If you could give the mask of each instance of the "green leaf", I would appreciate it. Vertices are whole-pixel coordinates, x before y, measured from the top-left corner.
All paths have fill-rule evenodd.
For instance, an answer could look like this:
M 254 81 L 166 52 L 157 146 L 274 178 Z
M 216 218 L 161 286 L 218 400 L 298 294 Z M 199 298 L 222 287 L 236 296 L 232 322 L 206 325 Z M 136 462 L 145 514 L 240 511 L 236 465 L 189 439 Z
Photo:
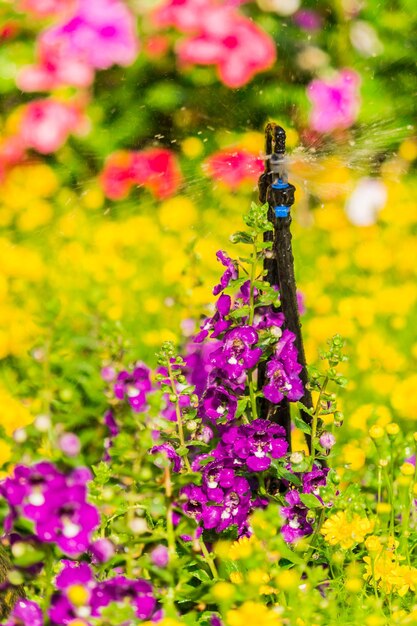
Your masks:
M 322 506 L 322 505 L 318 499 L 312 494 L 300 494 L 300 498 L 303 503 L 304 504 L 310 509 L 314 508 L 318 508 Z
M 312 435 L 311 434 L 311 426 L 305 423 L 303 419 L 297 415 L 295 415 L 294 418 L 294 423 L 296 427 L 306 434 Z
M 237 243 L 252 244 L 254 240 L 254 238 L 248 233 L 244 231 L 237 231 L 230 236 L 230 241 L 235 244 Z

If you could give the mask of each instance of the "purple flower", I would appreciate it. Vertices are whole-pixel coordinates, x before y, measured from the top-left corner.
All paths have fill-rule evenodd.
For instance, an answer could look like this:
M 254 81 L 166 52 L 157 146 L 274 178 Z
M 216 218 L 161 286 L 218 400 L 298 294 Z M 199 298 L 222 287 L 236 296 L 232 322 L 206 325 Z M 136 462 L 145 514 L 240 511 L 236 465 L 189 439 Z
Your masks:
M 210 355 L 210 359 L 213 365 L 224 370 L 226 377 L 234 381 L 240 381 L 247 371 L 255 366 L 258 362 L 262 354 L 261 348 L 252 348 L 258 342 L 258 335 L 255 329 L 251 326 L 241 326 L 228 331 L 224 336 L 222 346 Z
M 185 357 L 186 366 L 184 373 L 189 383 L 190 384 L 195 386 L 195 392 L 200 398 L 207 385 L 208 378 L 213 366 L 210 361 L 210 354 L 219 347 L 220 342 L 216 341 L 211 341 L 202 344 L 196 343 L 187 344 L 186 349 L 187 353 Z
M 7 622 L 5 622 L 5 626 L 43 626 L 44 622 L 41 610 L 37 603 L 24 599 L 19 599 L 14 606 Z
M 238 270 L 235 262 L 230 259 L 226 253 L 222 251 L 218 251 L 216 254 L 217 259 L 226 267 L 226 269 L 221 278 L 220 283 L 213 288 L 213 294 L 218 295 L 222 291 L 227 288 L 231 281 L 238 278 Z
M 136 617 L 142 620 L 150 619 L 156 607 L 156 601 L 153 595 L 152 587 L 150 583 L 142 579 L 132 580 L 128 579 L 123 576 L 117 576 L 111 579 L 98 583 L 97 587 L 92 596 L 92 604 L 95 611 L 113 602 L 125 603 L 128 599 L 134 608 Z
M 300 496 L 297 490 L 293 489 L 286 494 L 285 498 L 289 506 L 287 507 L 282 507 L 281 512 L 287 521 L 281 528 L 281 532 L 285 541 L 291 543 L 305 536 L 309 535 L 314 531 L 311 525 L 307 520 L 308 509 L 301 501 Z
M 302 369 L 301 365 L 297 362 L 298 355 L 294 344 L 295 336 L 291 331 L 285 330 L 277 345 L 273 356 L 267 365 L 266 372 L 268 383 L 263 389 L 264 396 L 273 403 L 279 403 L 285 397 L 292 401 L 298 400 L 303 396 L 304 392 L 302 383 L 298 375 Z
M 307 94 L 313 106 L 310 118 L 310 124 L 312 129 L 322 133 L 328 133 L 338 128 L 348 128 L 353 124 L 357 117 L 360 106 L 359 85 L 360 87 L 360 76 L 354 70 L 348 69 L 343 69 L 332 78 L 327 80 L 317 79 L 313 80 L 309 85 L 307 90 Z
M 149 451 L 153 454 L 160 453 L 165 455 L 170 461 L 173 461 L 173 471 L 177 473 L 181 471 L 182 463 L 181 457 L 180 457 L 171 444 L 167 443 L 163 443 L 163 444 L 155 446 Z
M 202 342 L 207 336 L 210 331 L 212 331 L 211 338 L 216 338 L 230 327 L 232 322 L 224 318 L 230 313 L 231 303 L 231 299 L 229 295 L 222 294 L 217 301 L 216 306 L 216 312 L 212 318 L 207 318 L 202 325 L 199 333 L 194 337 L 194 341 L 198 343 Z
M 155 547 L 152 551 L 150 556 L 152 562 L 155 566 L 160 568 L 164 568 L 168 565 L 169 559 L 169 555 L 167 547 L 162 544 Z
M 237 398 L 224 387 L 219 385 L 217 386 L 208 386 L 203 395 L 198 414 L 200 418 L 205 418 L 215 423 L 233 420 L 235 416 L 237 408 Z
M 256 472 L 268 470 L 271 464 L 271 459 L 278 459 L 284 457 L 288 449 L 288 443 L 285 438 L 285 429 L 278 425 L 267 420 L 261 419 L 257 419 L 249 424 L 227 428 L 221 437 L 221 442 L 212 454 L 217 458 L 230 458 L 237 464 L 245 464 L 250 471 Z
M 150 377 L 150 371 L 144 364 L 137 364 L 132 372 L 124 370 L 120 372 L 117 376 L 116 382 L 114 386 L 114 395 L 120 400 L 127 399 L 133 411 L 138 412 L 143 411 L 146 406 L 146 395 L 152 388 Z
M 329 468 L 319 468 L 315 465 L 311 471 L 306 473 L 302 475 L 303 491 L 305 493 L 312 493 L 318 497 L 320 492 L 320 487 L 324 486 L 326 485 L 327 475 L 329 471 Z

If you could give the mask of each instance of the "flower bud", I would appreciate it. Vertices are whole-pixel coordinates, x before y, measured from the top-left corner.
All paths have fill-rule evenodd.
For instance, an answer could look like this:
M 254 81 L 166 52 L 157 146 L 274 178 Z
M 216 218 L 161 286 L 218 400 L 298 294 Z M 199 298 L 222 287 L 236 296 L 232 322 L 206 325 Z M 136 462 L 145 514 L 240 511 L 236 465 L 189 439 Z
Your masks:
M 369 436 L 375 441 L 382 439 L 384 435 L 384 431 L 382 427 L 376 424 L 370 428 L 369 432 Z
M 400 428 L 398 424 L 394 422 L 392 422 L 386 425 L 386 431 L 388 435 L 390 438 L 394 438 L 399 434 L 400 430 Z
M 151 553 L 150 557 L 152 562 L 155 566 L 160 568 L 164 568 L 168 565 L 169 559 L 169 555 L 168 550 L 166 546 L 161 544 L 155 547 Z

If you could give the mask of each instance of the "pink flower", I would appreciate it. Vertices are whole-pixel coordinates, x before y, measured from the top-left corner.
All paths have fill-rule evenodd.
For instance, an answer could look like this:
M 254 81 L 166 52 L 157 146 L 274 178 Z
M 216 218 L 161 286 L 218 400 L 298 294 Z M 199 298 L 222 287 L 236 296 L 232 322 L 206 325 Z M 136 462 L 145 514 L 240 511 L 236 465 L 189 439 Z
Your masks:
M 218 7 L 210 10 L 198 34 L 188 38 L 179 43 L 178 50 L 179 59 L 182 64 L 190 64 L 217 65 L 219 76 L 222 82 L 230 88 L 238 88 L 250 81 L 256 73 L 263 71 L 272 66 L 276 58 L 276 49 L 272 38 L 251 21 L 232 10 L 224 7 Z
M 331 132 L 338 128 L 347 128 L 353 124 L 357 117 L 360 106 L 360 98 L 359 94 L 360 78 L 356 72 L 350 69 L 343 69 L 332 79 L 328 80 L 314 79 L 307 88 L 307 94 L 313 106 L 310 118 L 310 124 L 311 128 L 319 132 L 324 133 Z
M 115 152 L 108 157 L 101 175 L 100 179 L 105 195 L 112 200 L 119 200 L 127 197 L 134 182 L 133 165 L 134 153 L 130 151 L 125 151 L 121 150 Z
M 155 10 L 152 16 L 156 26 L 161 27 L 176 27 L 179 31 L 187 33 L 196 31 L 202 26 L 205 12 L 206 9 L 210 9 L 213 3 L 209 0 L 169 0 L 165 4 Z
M 23 68 L 18 75 L 17 80 L 17 86 L 23 91 L 31 92 L 36 91 L 48 91 L 64 85 L 69 85 L 77 87 L 87 87 L 94 81 L 94 71 L 92 67 L 76 56 L 68 55 L 64 42 L 58 39 L 49 39 L 40 37 L 37 53 L 38 60 L 37 64 L 28 66 Z
M 20 136 L 25 148 L 32 148 L 43 154 L 47 154 L 58 150 L 65 142 L 71 132 L 81 132 L 84 119 L 81 113 L 74 105 L 56 100 L 51 99 L 41 99 L 30 102 L 26 107 L 21 118 L 20 129 Z
M 204 26 L 204 22 L 206 15 L 206 10 L 215 10 L 222 7 L 236 7 L 248 0 L 168 0 L 166 3 L 156 9 L 152 15 L 154 23 L 159 27 L 174 27 L 182 32 L 187 33 L 193 32 Z
M 133 166 L 135 183 L 144 186 L 149 189 L 154 196 L 159 199 L 164 199 L 174 194 L 182 181 L 182 175 L 177 161 L 172 151 L 164 148 L 149 148 L 149 149 L 136 153 Z
M 264 169 L 264 164 L 262 158 L 257 155 L 246 150 L 240 149 L 235 150 L 228 148 L 219 151 L 211 155 L 205 162 L 204 166 L 209 176 L 216 180 L 220 181 L 232 190 L 236 189 L 243 183 L 248 182 L 256 184 L 258 178 Z
M 119 200 L 127 197 L 133 185 L 144 186 L 158 199 L 163 199 L 173 195 L 177 190 L 183 178 L 176 158 L 172 151 L 164 148 L 150 148 L 142 151 L 118 151 L 109 156 L 101 175 L 101 182 L 105 195 L 114 200 Z
M 79 0 L 76 11 L 71 16 L 61 23 L 45 31 L 42 38 L 45 45 L 62 47 L 70 58 L 79 60 L 97 69 L 105 69 L 110 67 L 114 64 L 129 65 L 135 60 L 138 52 L 138 43 L 135 19 L 124 3 L 117 0 Z

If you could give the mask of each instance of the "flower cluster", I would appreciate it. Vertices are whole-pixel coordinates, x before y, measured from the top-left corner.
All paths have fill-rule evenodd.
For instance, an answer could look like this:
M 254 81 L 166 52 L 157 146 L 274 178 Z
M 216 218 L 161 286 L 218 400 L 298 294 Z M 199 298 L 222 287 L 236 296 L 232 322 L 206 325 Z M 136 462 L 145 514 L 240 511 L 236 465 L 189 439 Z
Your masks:
M 87 483 L 93 477 L 87 468 L 78 468 L 67 474 L 62 473 L 51 463 L 44 461 L 31 466 L 18 465 L 15 469 L 13 475 L 5 479 L 0 486 L 1 492 L 10 507 L 10 512 L 6 525 L 8 531 L 12 529 L 15 519 L 21 516 L 33 522 L 35 535 L 39 541 L 56 544 L 65 554 L 76 556 L 86 551 L 90 545 L 92 534 L 99 524 L 100 519 L 97 509 L 87 501 Z

